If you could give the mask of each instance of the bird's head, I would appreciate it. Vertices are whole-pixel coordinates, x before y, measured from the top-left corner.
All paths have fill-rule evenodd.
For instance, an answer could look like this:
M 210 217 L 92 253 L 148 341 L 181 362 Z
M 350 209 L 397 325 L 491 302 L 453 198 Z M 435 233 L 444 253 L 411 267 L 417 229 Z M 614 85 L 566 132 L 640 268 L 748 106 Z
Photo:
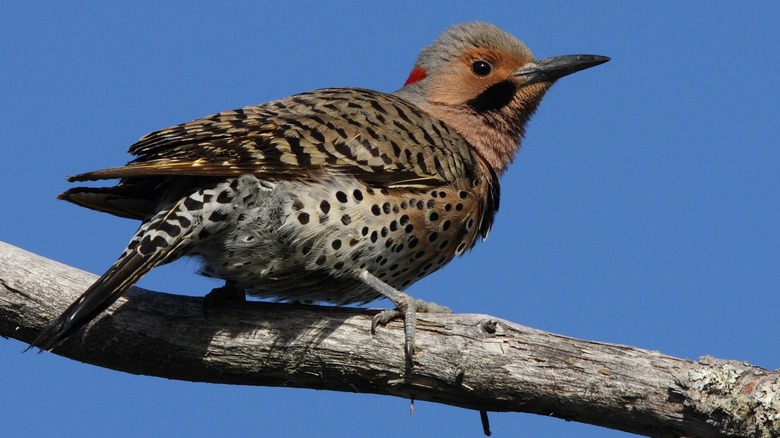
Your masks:
M 515 37 L 490 24 L 478 22 L 452 26 L 432 44 L 422 50 L 404 87 L 396 93 L 448 124 L 467 140 L 499 175 L 513 159 L 520 145 L 527 124 L 545 93 L 556 80 L 569 74 L 607 62 L 609 58 L 596 55 L 576 55 L 560 56 L 536 60 L 529 49 Z

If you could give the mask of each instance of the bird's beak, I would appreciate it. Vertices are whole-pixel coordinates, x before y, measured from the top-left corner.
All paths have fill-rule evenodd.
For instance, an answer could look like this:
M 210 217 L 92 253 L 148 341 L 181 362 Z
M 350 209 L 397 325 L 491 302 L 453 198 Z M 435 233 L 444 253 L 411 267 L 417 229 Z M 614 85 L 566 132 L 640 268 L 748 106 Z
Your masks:
M 534 83 L 543 82 L 552 82 L 560 78 L 579 71 L 602 64 L 610 60 L 609 57 L 597 55 L 566 55 L 546 58 L 526 64 L 526 65 L 514 72 L 514 76 L 525 79 L 521 86 L 529 85 Z

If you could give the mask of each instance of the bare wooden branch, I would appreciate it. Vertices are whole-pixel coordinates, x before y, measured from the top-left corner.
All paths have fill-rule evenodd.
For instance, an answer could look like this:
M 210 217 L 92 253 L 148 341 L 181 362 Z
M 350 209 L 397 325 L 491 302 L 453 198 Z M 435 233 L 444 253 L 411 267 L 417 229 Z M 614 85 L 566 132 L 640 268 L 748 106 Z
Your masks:
M 200 299 L 134 289 L 79 335 L 67 341 L 54 352 L 76 360 L 126 372 L 192 381 L 249 385 L 283 386 L 381 394 L 437 402 L 474 410 L 530 412 L 652 436 L 690 436 L 711 437 L 734 436 L 780 436 L 780 375 L 748 364 L 705 358 L 696 363 L 632 347 L 579 340 L 536 330 L 490 316 L 470 314 L 419 315 L 415 366 L 411 374 L 404 371 L 402 324 L 394 322 L 370 335 L 372 310 L 265 303 L 231 304 L 204 317 Z M 94 276 L 0 242 L 0 334 L 27 342 L 95 280 Z

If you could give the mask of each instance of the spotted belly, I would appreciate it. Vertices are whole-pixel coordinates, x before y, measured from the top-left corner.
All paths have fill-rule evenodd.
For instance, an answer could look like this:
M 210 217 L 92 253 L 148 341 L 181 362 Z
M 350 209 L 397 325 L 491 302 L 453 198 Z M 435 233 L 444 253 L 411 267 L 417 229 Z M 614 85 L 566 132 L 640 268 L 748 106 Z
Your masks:
M 369 187 L 350 177 L 335 177 L 325 182 L 261 181 L 252 176 L 241 176 L 233 202 L 233 223 L 199 246 L 195 251 L 203 261 L 202 274 L 224 279 L 254 296 L 293 301 L 321 301 L 339 304 L 364 303 L 382 297 L 357 279 L 360 272 L 366 270 L 389 285 L 401 290 L 442 267 L 454 257 L 471 248 L 476 240 L 479 219 L 473 192 L 449 188 L 419 190 L 406 188 L 380 189 Z

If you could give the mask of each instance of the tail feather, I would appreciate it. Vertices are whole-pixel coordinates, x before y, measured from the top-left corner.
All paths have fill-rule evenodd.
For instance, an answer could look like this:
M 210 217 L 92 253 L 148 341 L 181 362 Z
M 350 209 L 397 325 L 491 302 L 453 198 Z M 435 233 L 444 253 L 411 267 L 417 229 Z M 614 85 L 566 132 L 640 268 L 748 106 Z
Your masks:
M 65 200 L 84 207 L 121 217 L 141 220 L 149 216 L 155 205 L 160 192 L 157 188 L 159 179 L 150 181 L 132 182 L 124 182 L 118 186 L 97 188 L 87 187 L 76 187 L 68 190 L 59 195 L 58 199 Z
M 31 343 L 27 350 L 37 347 L 42 351 L 51 350 L 69 336 L 88 323 L 100 313 L 109 307 L 133 284 L 157 264 L 149 257 L 144 257 L 135 252 L 122 257 L 72 304 Z
M 163 210 L 141 225 L 125 251 L 111 268 L 105 273 L 36 338 L 28 348 L 39 347 L 42 351 L 52 349 L 69 336 L 84 326 L 118 299 L 130 287 L 150 270 L 156 266 L 169 262 L 178 257 L 177 252 L 186 242 L 196 223 L 191 216 L 187 219 L 181 217 L 184 213 L 183 207 L 186 197 L 182 199 Z

